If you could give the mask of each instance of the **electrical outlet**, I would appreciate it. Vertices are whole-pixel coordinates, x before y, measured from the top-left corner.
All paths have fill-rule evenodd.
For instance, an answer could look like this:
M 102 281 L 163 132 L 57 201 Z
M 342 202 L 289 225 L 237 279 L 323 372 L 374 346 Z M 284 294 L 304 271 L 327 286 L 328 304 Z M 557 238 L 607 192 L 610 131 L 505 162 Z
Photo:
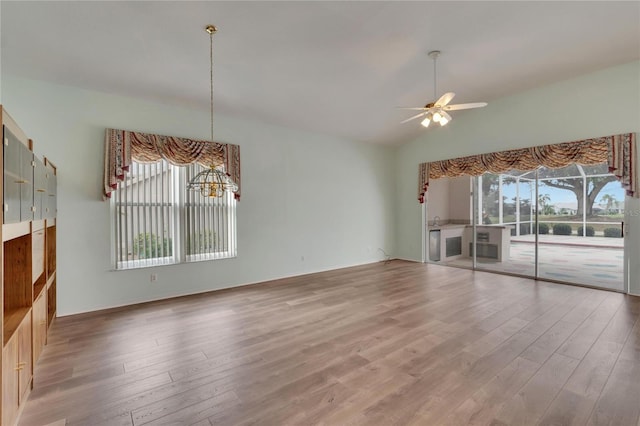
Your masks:
M 150 282 L 156 282 L 158 277 L 156 273 L 152 273 L 150 276 Z

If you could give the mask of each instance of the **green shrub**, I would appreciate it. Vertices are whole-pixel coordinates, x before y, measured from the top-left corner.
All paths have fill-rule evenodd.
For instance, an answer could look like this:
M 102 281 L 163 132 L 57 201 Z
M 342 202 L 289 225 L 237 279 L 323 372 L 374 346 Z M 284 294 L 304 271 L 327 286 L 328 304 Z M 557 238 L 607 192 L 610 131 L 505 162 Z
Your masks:
M 549 234 L 549 225 L 545 223 L 539 223 L 538 226 L 538 234 Z
M 555 224 L 553 227 L 553 234 L 556 235 L 571 235 L 572 233 L 572 229 L 571 225 L 567 224 Z
M 530 225 L 527 223 L 522 223 L 524 224 L 520 224 L 520 235 L 528 235 L 530 232 Z
M 586 236 L 594 236 L 595 234 L 595 232 L 594 227 L 590 226 L 587 226 L 586 229 Z M 578 229 L 577 235 L 579 236 L 583 236 L 583 228 L 581 225 Z
M 604 237 L 621 238 L 622 236 L 622 230 L 619 228 L 605 228 L 604 231 Z
M 171 256 L 173 247 L 171 238 L 159 238 L 157 235 L 148 233 L 139 233 L 133 241 L 133 255 L 135 259 L 146 259 Z
M 188 246 L 188 254 L 199 254 L 215 252 L 217 247 L 217 236 L 216 232 L 208 229 L 206 229 L 197 234 L 192 234 L 188 236 L 187 244 Z

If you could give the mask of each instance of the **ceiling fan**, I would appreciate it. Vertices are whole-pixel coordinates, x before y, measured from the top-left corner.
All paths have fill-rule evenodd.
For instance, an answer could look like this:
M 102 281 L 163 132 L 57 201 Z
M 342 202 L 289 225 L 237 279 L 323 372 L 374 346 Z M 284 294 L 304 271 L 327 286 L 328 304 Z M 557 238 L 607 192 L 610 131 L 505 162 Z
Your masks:
M 422 112 L 400 122 L 403 124 L 418 118 L 425 117 L 421 123 L 425 128 L 433 121 L 438 123 L 442 126 L 446 125 L 452 118 L 447 111 L 452 111 L 484 107 L 488 103 L 482 102 L 449 105 L 449 104 L 456 94 L 452 92 L 447 92 L 435 101 L 427 104 L 423 107 L 402 107 L 399 109 L 414 110 L 418 110 Z M 436 66 L 437 59 L 441 52 L 436 50 L 428 53 L 428 56 L 433 59 L 434 67 L 434 99 L 437 93 L 436 88 L 437 79 Z

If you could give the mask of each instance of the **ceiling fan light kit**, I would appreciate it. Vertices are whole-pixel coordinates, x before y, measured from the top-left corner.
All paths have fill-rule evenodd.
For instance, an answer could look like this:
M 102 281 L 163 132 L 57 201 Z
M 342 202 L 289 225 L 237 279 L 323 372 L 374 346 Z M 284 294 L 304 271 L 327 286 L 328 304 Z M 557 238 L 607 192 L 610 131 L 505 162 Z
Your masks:
M 436 101 L 425 105 L 424 107 L 409 107 L 400 109 L 415 110 L 419 110 L 421 112 L 401 122 L 401 124 L 411 121 L 415 119 L 424 117 L 420 124 L 426 128 L 433 122 L 440 124 L 440 126 L 444 126 L 450 122 L 453 118 L 446 111 L 451 111 L 483 107 L 488 104 L 484 102 L 469 103 L 449 105 L 449 102 L 454 98 L 455 93 L 451 92 L 447 92 Z M 437 73 L 436 62 L 441 53 L 439 50 L 429 51 L 428 56 L 433 60 L 434 68 L 434 98 L 436 97 L 437 91 Z

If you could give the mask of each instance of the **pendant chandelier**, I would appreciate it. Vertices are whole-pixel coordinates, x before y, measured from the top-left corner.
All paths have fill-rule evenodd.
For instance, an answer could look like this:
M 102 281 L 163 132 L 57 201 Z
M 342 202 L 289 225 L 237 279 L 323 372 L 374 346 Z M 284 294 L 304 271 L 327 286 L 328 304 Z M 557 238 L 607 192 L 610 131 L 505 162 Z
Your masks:
M 228 191 L 234 192 L 238 190 L 238 187 L 223 170 L 221 170 L 217 164 L 211 164 L 208 169 L 202 171 L 192 178 L 187 185 L 188 190 L 198 191 L 203 197 L 222 197 Z M 217 28 L 213 25 L 209 25 L 204 29 L 210 35 L 210 121 L 211 125 L 210 142 L 214 143 L 213 132 L 213 95 L 214 91 L 213 78 L 213 34 L 217 32 Z

